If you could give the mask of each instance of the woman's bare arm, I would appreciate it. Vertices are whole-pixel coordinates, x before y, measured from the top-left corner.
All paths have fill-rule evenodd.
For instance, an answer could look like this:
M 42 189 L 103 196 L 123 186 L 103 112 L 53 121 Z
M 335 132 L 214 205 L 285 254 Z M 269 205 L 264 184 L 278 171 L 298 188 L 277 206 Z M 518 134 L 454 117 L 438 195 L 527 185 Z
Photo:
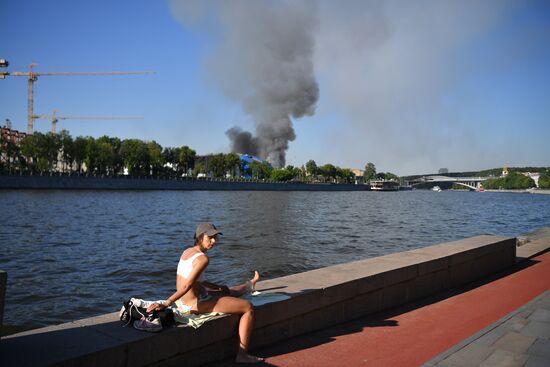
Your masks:
M 161 310 L 169 306 L 177 300 L 186 294 L 193 286 L 201 274 L 207 266 L 209 262 L 208 256 L 198 256 L 193 262 L 193 268 L 182 288 L 173 293 L 166 301 L 161 304 L 157 303 L 154 303 L 147 308 L 147 313 L 155 310 Z

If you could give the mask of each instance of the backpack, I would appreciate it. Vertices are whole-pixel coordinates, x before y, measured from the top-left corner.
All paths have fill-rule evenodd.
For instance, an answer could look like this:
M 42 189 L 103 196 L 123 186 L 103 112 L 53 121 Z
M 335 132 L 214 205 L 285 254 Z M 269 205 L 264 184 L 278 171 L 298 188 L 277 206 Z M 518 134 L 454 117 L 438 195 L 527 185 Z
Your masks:
M 149 317 L 154 318 L 160 318 L 161 322 L 163 326 L 170 326 L 175 324 L 175 321 L 172 309 L 168 308 L 161 311 L 155 311 L 148 313 L 146 308 L 139 306 L 135 305 L 131 298 L 124 302 L 119 314 L 120 321 L 121 321 L 124 327 L 133 324 L 134 321 L 139 320 L 144 317 L 147 318 Z

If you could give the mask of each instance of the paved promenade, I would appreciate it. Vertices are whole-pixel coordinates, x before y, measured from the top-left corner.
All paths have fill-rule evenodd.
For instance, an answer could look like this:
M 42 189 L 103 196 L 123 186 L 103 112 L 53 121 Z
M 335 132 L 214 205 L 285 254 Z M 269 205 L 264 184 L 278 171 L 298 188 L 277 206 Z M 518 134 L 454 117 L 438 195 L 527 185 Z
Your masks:
M 527 304 L 433 359 L 425 367 L 464 366 L 484 366 L 488 367 L 513 366 L 550 366 L 550 290 L 546 292 Z
M 550 366 L 550 251 L 527 259 L 535 253 L 550 247 L 550 237 L 546 236 L 519 248 L 518 257 L 525 257 L 513 269 L 480 282 L 387 312 L 292 339 L 254 352 L 266 358 L 265 366 L 436 366 L 440 367 L 485 366 Z M 234 365 L 228 361 L 223 366 Z

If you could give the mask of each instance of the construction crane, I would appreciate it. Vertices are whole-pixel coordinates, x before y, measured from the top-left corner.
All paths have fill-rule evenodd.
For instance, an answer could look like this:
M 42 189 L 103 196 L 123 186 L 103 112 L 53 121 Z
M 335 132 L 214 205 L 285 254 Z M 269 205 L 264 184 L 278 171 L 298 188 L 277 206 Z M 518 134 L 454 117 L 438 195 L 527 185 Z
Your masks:
M 27 134 L 33 134 L 33 128 L 34 116 L 33 109 L 33 100 L 34 84 L 38 79 L 39 76 L 94 76 L 117 75 L 148 74 L 154 74 L 154 71 L 124 71 L 102 72 L 34 72 L 32 68 L 38 64 L 33 63 L 29 65 L 29 72 L 0 72 L 0 79 L 3 79 L 7 76 L 22 76 L 27 77 L 28 92 L 27 121 Z M 6 60 L 0 59 L 4 63 L 0 63 L 0 66 L 6 67 L 10 64 Z
M 48 116 L 49 115 L 34 115 L 33 119 L 51 119 L 51 132 L 55 134 L 57 129 L 56 127 L 59 120 L 120 120 L 140 120 L 144 117 L 136 116 L 57 116 L 57 110 L 53 110 L 52 115 Z

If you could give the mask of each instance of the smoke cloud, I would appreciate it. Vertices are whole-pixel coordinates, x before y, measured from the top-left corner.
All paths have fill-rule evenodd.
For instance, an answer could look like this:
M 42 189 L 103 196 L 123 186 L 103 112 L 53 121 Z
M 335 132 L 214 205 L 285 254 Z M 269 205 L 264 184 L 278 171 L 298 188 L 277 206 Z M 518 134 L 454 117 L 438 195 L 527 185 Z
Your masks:
M 207 63 L 209 75 L 228 97 L 241 103 L 244 109 L 252 118 L 255 124 L 255 135 L 238 127 L 230 128 L 225 134 L 230 138 L 232 151 L 259 155 L 277 167 L 284 166 L 289 142 L 296 138 L 292 120 L 315 114 L 315 105 L 319 97 L 319 87 L 314 75 L 313 57 L 314 53 L 314 35 L 316 24 L 316 9 L 311 2 L 264 1 L 242 1 L 180 2 L 173 0 L 171 4 L 173 13 L 187 25 L 210 15 L 217 18 L 220 29 L 220 44 Z
M 237 100 L 256 125 L 253 133 L 234 126 L 226 132 L 233 151 L 259 155 L 276 166 L 284 166 L 289 143 L 297 138 L 292 123 L 297 118 L 314 115 L 319 95 L 318 77 L 323 90 L 323 105 L 319 106 L 315 129 L 322 130 L 323 135 L 311 130 L 301 144 L 309 146 L 298 158 L 298 165 L 310 159 L 359 169 L 371 160 L 380 169 L 403 174 L 435 171 L 441 167 L 464 167 L 464 162 L 473 162 L 483 167 L 492 167 L 487 151 L 491 133 L 499 129 L 499 118 L 491 116 L 483 101 L 494 93 L 494 86 L 482 84 L 485 75 L 492 75 L 493 83 L 505 77 L 523 58 L 532 57 L 547 39 L 547 26 L 543 23 L 522 26 L 510 33 L 515 37 L 496 38 L 493 34 L 523 3 L 511 0 L 428 0 L 406 1 L 402 0 L 232 1 L 171 1 L 173 14 L 187 25 L 204 25 L 216 41 L 215 48 L 205 64 L 209 77 L 230 99 Z
M 473 83 L 476 76 L 492 73 L 496 67 L 510 60 L 513 52 L 507 51 L 493 59 L 481 59 L 481 50 L 471 46 L 491 31 L 514 6 L 510 1 L 502 0 L 472 1 L 421 0 L 413 1 L 388 0 L 382 1 L 342 1 L 319 1 L 319 29 L 316 35 L 315 73 L 321 78 L 326 109 L 340 111 L 348 126 L 330 137 L 330 142 L 320 142 L 321 147 L 330 144 L 338 147 L 343 160 L 351 166 L 364 167 L 365 162 L 372 161 L 380 168 L 404 173 L 433 172 L 439 167 L 458 168 L 467 161 L 478 162 L 485 156 L 483 142 L 479 140 L 479 126 L 472 126 L 474 120 L 467 116 L 467 107 L 472 105 L 474 96 L 465 94 L 465 82 Z M 495 43 L 488 43 L 486 47 L 506 49 Z M 321 152 L 325 161 L 332 161 L 328 154 Z M 483 126 L 491 123 L 485 119 Z
M 232 144 L 231 148 L 232 152 L 246 153 L 257 156 L 260 152 L 258 138 L 253 137 L 252 133 L 247 131 L 243 131 L 240 127 L 233 127 L 226 131 L 226 134 L 230 140 Z

